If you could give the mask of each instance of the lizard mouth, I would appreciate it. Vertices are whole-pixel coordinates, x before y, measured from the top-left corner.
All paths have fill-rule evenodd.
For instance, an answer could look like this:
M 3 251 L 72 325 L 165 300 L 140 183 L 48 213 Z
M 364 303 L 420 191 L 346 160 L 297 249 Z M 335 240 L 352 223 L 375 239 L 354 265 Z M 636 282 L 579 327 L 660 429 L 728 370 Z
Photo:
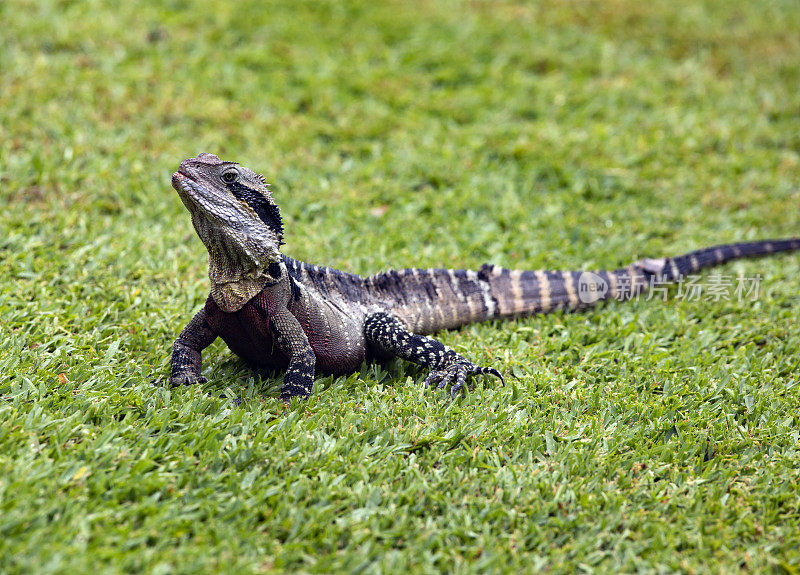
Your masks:
M 186 183 L 185 180 L 189 180 L 191 182 L 195 181 L 191 177 L 184 173 L 178 171 L 173 173 L 172 178 L 172 185 L 176 190 L 183 189 Z
M 201 198 L 205 195 L 203 189 L 198 182 L 184 172 L 177 171 L 172 174 L 172 186 L 187 207 L 191 209 L 195 205 L 201 202 Z
M 172 186 L 178 193 L 181 197 L 188 197 L 195 201 L 200 197 L 208 195 L 208 192 L 191 176 L 180 170 L 173 173 L 172 178 Z
M 194 178 L 180 169 L 172 174 L 172 185 L 184 204 L 191 213 L 196 215 L 202 213 L 206 218 L 225 220 L 226 208 L 229 212 L 231 204 L 228 198 L 221 196 L 217 190 L 205 187 Z

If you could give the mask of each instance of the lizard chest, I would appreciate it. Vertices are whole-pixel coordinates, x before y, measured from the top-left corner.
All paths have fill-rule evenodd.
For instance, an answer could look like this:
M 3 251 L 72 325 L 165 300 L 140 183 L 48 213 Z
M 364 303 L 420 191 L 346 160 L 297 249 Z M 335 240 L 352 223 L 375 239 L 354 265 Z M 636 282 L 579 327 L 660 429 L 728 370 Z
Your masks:
M 218 336 L 224 341 L 231 351 L 249 363 L 256 366 L 269 369 L 285 369 L 288 365 L 289 358 L 276 344 L 270 327 L 268 313 L 260 306 L 254 305 L 252 300 L 244 305 L 240 310 L 231 313 L 225 312 L 219 308 L 213 298 L 209 296 L 205 306 L 208 323 Z
M 358 319 L 320 302 L 290 302 L 289 309 L 302 328 L 315 354 L 317 371 L 330 374 L 341 374 L 355 371 L 364 360 L 366 347 Z M 287 369 L 290 357 L 275 341 L 275 326 L 269 315 L 270 303 L 262 300 L 270 296 L 262 292 L 243 306 L 240 310 L 230 313 L 221 310 L 211 296 L 206 303 L 206 313 L 210 326 L 227 345 L 231 351 L 252 365 L 269 369 Z

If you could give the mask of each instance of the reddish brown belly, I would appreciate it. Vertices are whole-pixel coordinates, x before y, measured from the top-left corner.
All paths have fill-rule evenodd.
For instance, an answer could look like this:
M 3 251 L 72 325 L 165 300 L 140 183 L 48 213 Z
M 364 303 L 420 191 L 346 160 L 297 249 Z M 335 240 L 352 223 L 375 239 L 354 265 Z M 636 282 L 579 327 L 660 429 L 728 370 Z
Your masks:
M 256 366 L 269 369 L 285 369 L 288 365 L 288 357 L 275 345 L 268 326 L 268 319 L 266 313 L 251 301 L 246 304 L 238 312 L 229 313 L 222 311 L 210 296 L 205 305 L 208 322 L 212 328 L 234 353 L 249 363 Z
M 256 299 L 263 296 L 257 296 L 236 312 L 228 313 L 221 310 L 210 296 L 206 303 L 206 312 L 209 324 L 234 353 L 252 365 L 268 369 L 287 369 L 289 358 L 275 343 L 269 328 L 269 318 L 265 310 L 267 306 L 256 304 Z M 334 334 L 323 335 L 310 319 L 298 316 L 298 320 L 305 331 L 316 357 L 316 372 L 338 375 L 355 371 L 364 360 L 364 353 L 353 350 L 344 350 Z

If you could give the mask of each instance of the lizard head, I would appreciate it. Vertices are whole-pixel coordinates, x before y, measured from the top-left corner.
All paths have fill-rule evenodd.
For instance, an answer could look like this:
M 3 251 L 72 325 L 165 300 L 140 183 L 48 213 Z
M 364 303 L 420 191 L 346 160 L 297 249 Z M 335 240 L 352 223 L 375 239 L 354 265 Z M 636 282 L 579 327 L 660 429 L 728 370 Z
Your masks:
M 214 154 L 202 153 L 195 158 L 184 160 L 172 177 L 172 184 L 189 212 L 196 232 L 207 248 L 210 256 L 209 269 L 212 279 L 218 282 L 232 282 L 260 276 L 268 265 L 281 259 L 279 251 L 283 236 L 283 225 L 279 210 L 263 177 L 234 162 L 223 161 Z

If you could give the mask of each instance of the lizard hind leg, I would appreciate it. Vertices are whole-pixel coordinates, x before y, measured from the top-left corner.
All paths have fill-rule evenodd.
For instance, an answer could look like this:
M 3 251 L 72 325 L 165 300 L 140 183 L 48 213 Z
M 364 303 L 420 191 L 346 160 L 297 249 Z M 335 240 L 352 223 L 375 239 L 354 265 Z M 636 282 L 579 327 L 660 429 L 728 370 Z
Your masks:
M 468 376 L 484 374 L 498 377 L 503 384 L 503 377 L 497 369 L 477 366 L 459 354 L 445 346 L 437 340 L 410 332 L 397 317 L 389 313 L 379 312 L 366 317 L 364 328 L 365 336 L 370 345 L 382 353 L 399 357 L 432 369 L 424 384 L 427 389 L 433 385 L 443 390 L 448 384 L 452 384 L 450 393 L 453 398 L 464 386 Z

